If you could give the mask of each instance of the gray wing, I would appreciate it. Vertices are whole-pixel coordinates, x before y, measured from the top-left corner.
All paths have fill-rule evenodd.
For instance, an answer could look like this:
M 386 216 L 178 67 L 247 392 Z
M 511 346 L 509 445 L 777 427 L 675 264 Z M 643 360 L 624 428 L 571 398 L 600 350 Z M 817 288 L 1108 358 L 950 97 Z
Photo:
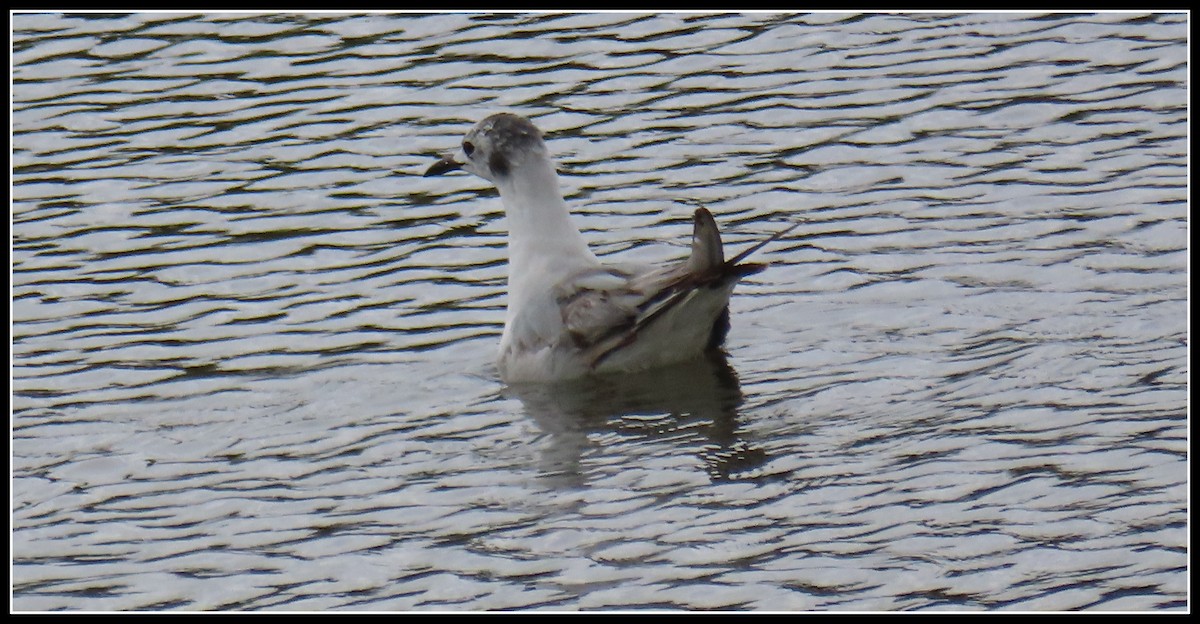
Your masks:
M 559 285 L 555 295 L 565 328 L 592 368 L 619 350 L 636 342 L 641 334 L 652 332 L 656 321 L 671 314 L 684 314 L 691 308 L 704 311 L 694 316 L 709 346 L 719 345 L 727 327 L 727 300 L 733 284 L 745 276 L 763 270 L 766 265 L 754 263 L 739 264 L 747 255 L 793 229 L 788 228 L 753 246 L 729 261 L 724 260 L 721 242 L 715 221 L 706 209 L 700 207 L 695 213 L 691 255 L 680 262 L 662 267 L 625 270 L 615 267 L 597 267 L 575 274 Z M 714 340 L 709 335 L 718 331 L 721 335 Z M 714 307 L 713 297 L 721 298 Z
M 578 348 L 587 349 L 608 337 L 634 327 L 654 293 L 661 291 L 673 271 L 660 269 L 629 270 L 615 267 L 598 267 L 572 275 L 560 284 L 555 294 L 564 327 Z

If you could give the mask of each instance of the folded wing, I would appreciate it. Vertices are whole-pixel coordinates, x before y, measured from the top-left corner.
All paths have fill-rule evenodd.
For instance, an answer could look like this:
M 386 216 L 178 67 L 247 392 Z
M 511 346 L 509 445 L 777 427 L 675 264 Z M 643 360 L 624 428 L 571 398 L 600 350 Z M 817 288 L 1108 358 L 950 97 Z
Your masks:
M 724 258 L 721 239 L 714 219 L 708 210 L 699 207 L 695 212 L 691 253 L 687 259 L 676 264 L 636 273 L 609 267 L 598 267 L 573 276 L 564 282 L 555 294 L 564 325 L 591 370 L 624 368 L 633 363 L 648 365 L 673 361 L 720 346 L 728 329 L 728 301 L 735 284 L 743 277 L 763 270 L 767 265 L 759 263 L 740 263 L 749 254 L 790 231 L 794 225 L 754 245 L 727 262 Z

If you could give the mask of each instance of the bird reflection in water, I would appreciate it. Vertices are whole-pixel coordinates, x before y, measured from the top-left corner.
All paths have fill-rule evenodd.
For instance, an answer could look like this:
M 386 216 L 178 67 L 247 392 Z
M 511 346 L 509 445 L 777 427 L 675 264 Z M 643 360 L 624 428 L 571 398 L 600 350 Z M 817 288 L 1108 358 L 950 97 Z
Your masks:
M 539 428 L 551 437 L 541 457 L 542 472 L 549 480 L 565 487 L 586 486 L 588 479 L 583 457 L 603 443 L 596 438 L 615 435 L 632 442 L 669 442 L 697 453 L 712 481 L 750 479 L 767 458 L 765 451 L 738 435 L 738 409 L 744 400 L 736 373 L 721 351 L 713 350 L 694 360 L 676 365 L 633 373 L 602 375 L 555 383 L 510 384 L 507 392 L 520 400 Z

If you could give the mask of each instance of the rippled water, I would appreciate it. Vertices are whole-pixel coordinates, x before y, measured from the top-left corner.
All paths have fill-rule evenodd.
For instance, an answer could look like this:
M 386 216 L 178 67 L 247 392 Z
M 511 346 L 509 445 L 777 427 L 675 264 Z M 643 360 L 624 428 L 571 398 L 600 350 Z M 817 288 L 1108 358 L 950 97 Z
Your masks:
M 12 604 L 15 609 L 346 609 L 1183 610 L 1187 608 L 1187 14 L 813 14 L 191 15 L 13 14 Z M 774 266 L 744 282 L 735 296 L 728 356 L 646 375 L 553 386 L 504 386 L 492 363 L 504 316 L 505 222 L 494 189 L 470 176 L 423 179 L 419 174 L 481 117 L 504 109 L 531 117 L 546 132 L 586 239 L 611 260 L 667 260 L 686 254 L 693 207 L 712 209 L 732 251 L 798 220 L 802 227 L 758 256 Z

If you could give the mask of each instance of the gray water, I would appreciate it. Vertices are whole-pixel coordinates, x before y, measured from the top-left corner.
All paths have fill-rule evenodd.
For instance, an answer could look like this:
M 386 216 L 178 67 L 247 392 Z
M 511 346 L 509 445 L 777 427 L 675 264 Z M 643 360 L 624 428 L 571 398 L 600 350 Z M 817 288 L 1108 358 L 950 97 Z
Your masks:
M 706 14 L 298 15 L 294 14 L 13 14 L 12 358 L 12 607 L 19 610 L 247 610 L 726 609 L 771 610 L 1187 610 L 1188 602 L 1187 14 Z M 617 261 L 669 261 L 687 253 L 691 210 L 703 204 L 716 214 L 730 254 L 796 221 L 802 226 L 755 256 L 773 266 L 738 287 L 726 356 L 634 377 L 509 388 L 493 367 L 505 307 L 505 218 L 493 188 L 473 176 L 420 177 L 475 121 L 500 110 L 526 115 L 545 131 L 579 224 L 598 255 Z

